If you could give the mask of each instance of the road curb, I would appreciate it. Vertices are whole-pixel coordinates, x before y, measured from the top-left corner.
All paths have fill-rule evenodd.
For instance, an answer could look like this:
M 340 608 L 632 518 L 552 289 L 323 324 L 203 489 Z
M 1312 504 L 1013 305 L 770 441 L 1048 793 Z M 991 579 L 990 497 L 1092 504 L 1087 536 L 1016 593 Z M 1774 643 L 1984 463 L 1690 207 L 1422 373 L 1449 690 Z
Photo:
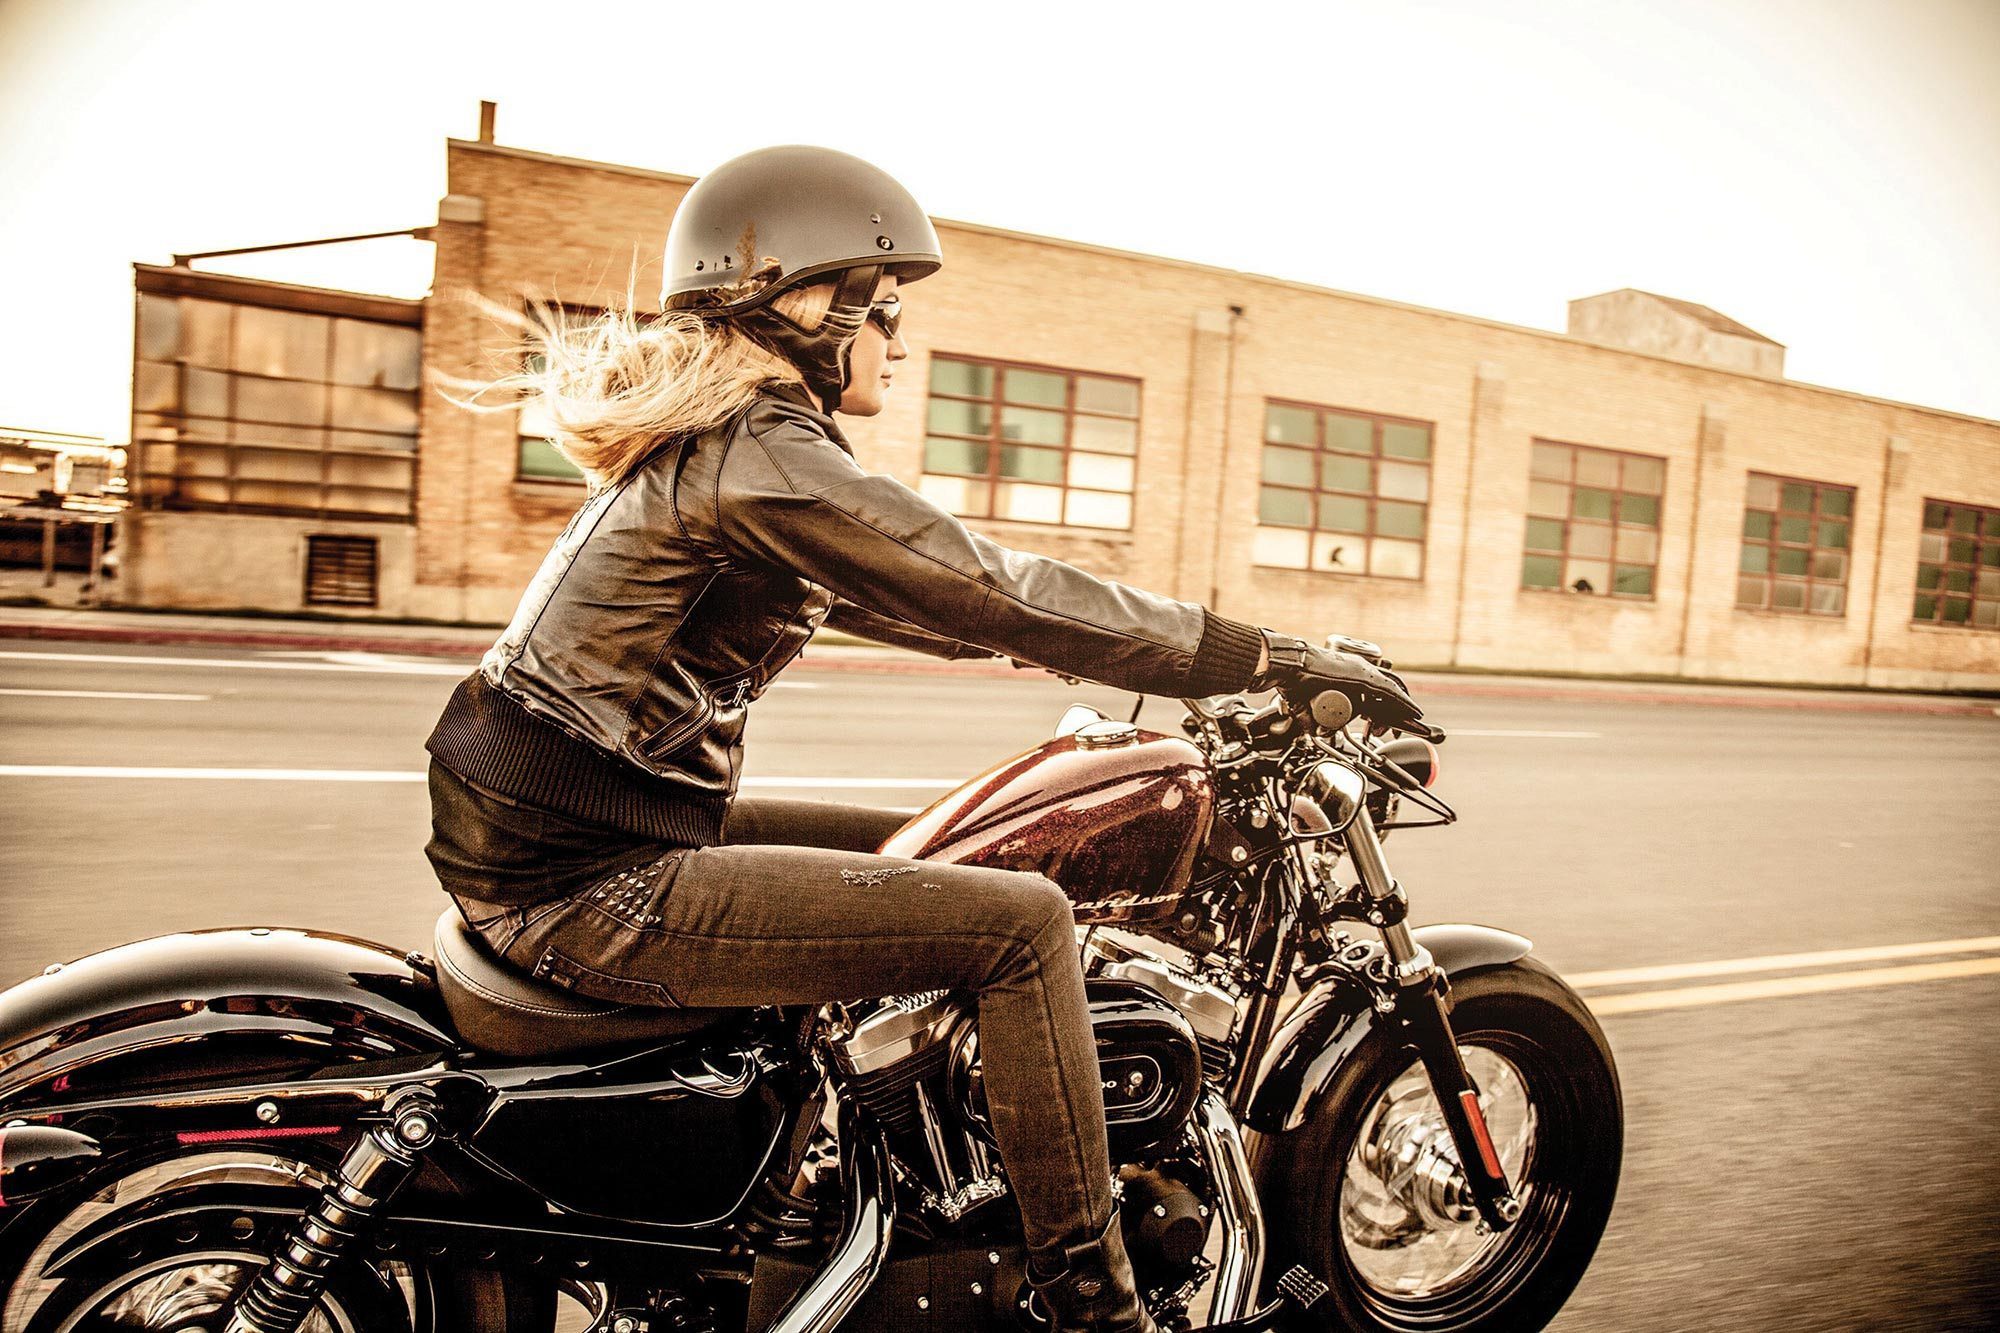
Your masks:
M 1555 679 L 1499 679 L 1468 675 L 1412 672 L 1419 695 L 1426 698 L 1489 698 L 1533 701 L 1588 702 L 1992 719 L 2000 718 L 2000 706 L 1986 701 L 1935 696 L 1875 695 L 1852 691 L 1800 692 L 1690 685 L 1662 686 L 1642 682 L 1585 684 Z M 222 630 L 172 625 L 90 625 L 0 620 L 0 638 L 169 645 L 204 645 L 337 652 L 370 652 L 476 661 L 491 642 L 347 632 L 331 627 L 325 632 Z M 851 655 L 843 649 L 808 649 L 797 664 L 804 669 L 892 675 L 927 675 L 1003 679 L 1020 677 L 1022 672 L 1008 664 L 988 660 L 944 661 L 911 654 L 895 656 Z

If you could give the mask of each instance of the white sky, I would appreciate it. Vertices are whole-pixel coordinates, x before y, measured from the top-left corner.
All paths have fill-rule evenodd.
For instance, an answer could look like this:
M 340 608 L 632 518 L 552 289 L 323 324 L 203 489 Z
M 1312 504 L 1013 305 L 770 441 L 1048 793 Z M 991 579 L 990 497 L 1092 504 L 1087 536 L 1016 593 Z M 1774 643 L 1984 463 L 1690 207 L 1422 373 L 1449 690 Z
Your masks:
M 741 151 L 778 142 L 820 142 L 868 157 L 897 175 L 938 215 L 1233 267 L 1558 331 L 1569 299 L 1630 285 L 1704 303 L 1787 345 L 1791 378 L 2000 419 L 2000 0 L 1415 0 L 1308 4 L 820 3 L 242 3 L 154 0 L 0 0 L 0 280 L 0 424 L 126 437 L 134 260 L 167 264 L 172 253 L 425 225 L 444 189 L 444 138 L 476 136 L 478 100 L 497 100 L 501 144 L 695 174 Z M 419 296 L 428 285 L 430 246 L 390 241 L 203 265 L 285 280 Z

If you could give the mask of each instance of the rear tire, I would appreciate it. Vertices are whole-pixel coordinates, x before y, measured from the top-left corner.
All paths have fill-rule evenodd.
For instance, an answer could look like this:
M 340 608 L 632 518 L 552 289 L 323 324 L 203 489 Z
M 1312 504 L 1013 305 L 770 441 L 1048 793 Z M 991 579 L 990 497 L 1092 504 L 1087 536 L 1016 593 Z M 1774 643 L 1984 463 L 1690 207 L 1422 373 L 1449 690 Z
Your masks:
M 1272 1279 L 1302 1263 L 1331 1288 L 1314 1310 L 1319 1327 L 1373 1333 L 1493 1333 L 1541 1329 L 1556 1315 L 1587 1268 L 1610 1216 L 1622 1160 L 1622 1099 L 1611 1051 L 1589 1009 L 1553 972 L 1531 958 L 1477 972 L 1452 982 L 1452 1030 L 1480 1087 L 1491 1126 L 1524 1209 L 1520 1219 L 1503 1234 L 1484 1236 L 1446 1192 L 1426 1191 L 1412 1166 L 1438 1165 L 1439 1144 L 1449 1154 L 1449 1142 L 1415 1051 L 1378 1030 L 1341 1068 L 1303 1127 L 1267 1139 L 1258 1152 L 1273 1256 L 1265 1271 Z

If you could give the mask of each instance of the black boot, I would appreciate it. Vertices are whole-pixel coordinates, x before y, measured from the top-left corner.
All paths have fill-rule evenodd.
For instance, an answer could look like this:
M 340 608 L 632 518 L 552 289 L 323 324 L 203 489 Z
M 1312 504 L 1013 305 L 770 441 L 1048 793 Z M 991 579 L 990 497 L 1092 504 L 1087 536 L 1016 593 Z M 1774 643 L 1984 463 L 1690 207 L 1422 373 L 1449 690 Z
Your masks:
M 1045 1247 L 1031 1254 L 1027 1280 L 1050 1310 L 1056 1333 L 1160 1333 L 1139 1296 L 1125 1247 L 1116 1207 L 1101 1235 L 1078 1243 Z

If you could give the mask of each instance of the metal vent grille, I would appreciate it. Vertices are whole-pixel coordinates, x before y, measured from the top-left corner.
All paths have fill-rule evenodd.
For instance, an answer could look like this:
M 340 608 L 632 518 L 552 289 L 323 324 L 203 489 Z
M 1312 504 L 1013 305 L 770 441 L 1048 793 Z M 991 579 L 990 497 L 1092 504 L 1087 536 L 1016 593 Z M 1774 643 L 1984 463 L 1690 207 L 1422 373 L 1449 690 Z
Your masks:
M 367 537 L 317 535 L 307 537 L 307 565 L 305 579 L 305 602 L 310 605 L 373 606 L 377 604 L 377 540 Z

